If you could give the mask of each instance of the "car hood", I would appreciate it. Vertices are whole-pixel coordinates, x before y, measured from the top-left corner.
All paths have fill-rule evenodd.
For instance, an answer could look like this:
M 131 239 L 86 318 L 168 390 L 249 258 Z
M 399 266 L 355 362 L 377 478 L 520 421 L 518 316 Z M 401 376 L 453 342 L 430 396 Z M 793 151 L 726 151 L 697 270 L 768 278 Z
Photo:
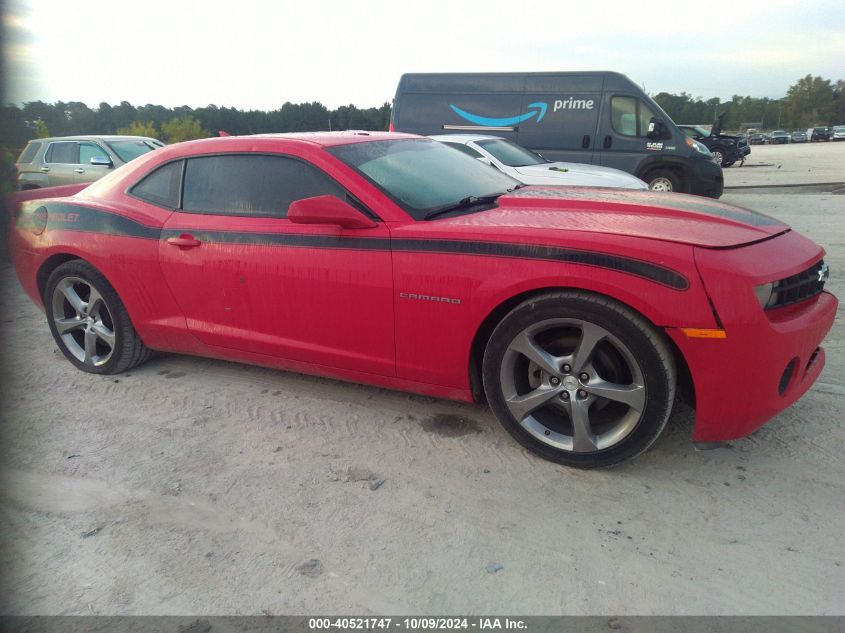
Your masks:
M 778 220 L 750 210 L 695 196 L 673 193 L 558 187 L 525 187 L 499 198 L 497 209 L 445 219 L 443 223 L 494 228 L 499 234 L 505 230 L 522 235 L 541 235 L 552 230 L 624 235 L 715 248 L 733 247 L 763 240 L 791 229 Z
M 637 189 L 647 189 L 647 185 L 639 179 L 628 173 L 616 169 L 579 163 L 559 162 L 553 162 L 512 168 L 526 184 L 541 185 L 554 185 L 600 187 L 611 187 Z

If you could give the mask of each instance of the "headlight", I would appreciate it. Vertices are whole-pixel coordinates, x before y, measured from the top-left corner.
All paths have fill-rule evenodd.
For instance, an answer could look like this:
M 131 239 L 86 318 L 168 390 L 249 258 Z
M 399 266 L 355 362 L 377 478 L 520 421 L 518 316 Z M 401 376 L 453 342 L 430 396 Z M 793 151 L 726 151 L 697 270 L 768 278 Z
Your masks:
M 687 145 L 695 150 L 700 153 L 707 156 L 712 156 L 711 152 L 706 146 L 699 142 L 688 137 L 685 139 Z
M 773 291 L 773 282 L 769 282 L 755 287 L 754 290 L 762 308 L 765 309 L 772 297 Z

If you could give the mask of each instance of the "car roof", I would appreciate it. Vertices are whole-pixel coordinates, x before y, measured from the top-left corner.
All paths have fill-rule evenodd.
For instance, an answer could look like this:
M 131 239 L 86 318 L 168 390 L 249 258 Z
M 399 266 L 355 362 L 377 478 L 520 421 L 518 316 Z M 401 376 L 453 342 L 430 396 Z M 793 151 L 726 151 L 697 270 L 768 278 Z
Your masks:
M 502 138 L 494 135 L 470 134 L 446 134 L 444 135 L 432 135 L 428 137 L 438 141 L 451 141 L 463 143 L 472 142 L 482 140 L 488 140 L 492 139 L 499 140 L 503 140 Z
M 53 137 L 31 139 L 29 142 L 41 142 L 64 141 L 97 140 L 108 141 L 133 140 L 159 140 L 152 137 L 121 135 L 77 135 L 73 136 Z

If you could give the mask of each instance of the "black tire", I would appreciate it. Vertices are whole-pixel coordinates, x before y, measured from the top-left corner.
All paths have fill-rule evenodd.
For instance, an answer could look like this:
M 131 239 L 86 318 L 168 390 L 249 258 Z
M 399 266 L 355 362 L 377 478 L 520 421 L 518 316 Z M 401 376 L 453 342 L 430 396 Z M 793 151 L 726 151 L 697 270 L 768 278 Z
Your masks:
M 44 301 L 49 326 L 58 347 L 69 361 L 80 370 L 96 374 L 114 374 L 121 373 L 146 361 L 152 352 L 139 337 L 118 294 L 104 276 L 93 266 L 82 260 L 72 260 L 57 267 L 49 277 L 45 288 Z M 59 322 L 69 326 L 61 335 L 58 330 Z M 92 307 L 90 299 L 93 291 L 99 294 Z M 94 340 L 90 355 L 88 341 L 89 334 Z M 74 303 L 67 297 L 74 296 Z M 75 304 L 85 308 L 76 309 Z
M 539 456 L 550 461 L 578 468 L 608 467 L 638 456 L 657 440 L 669 419 L 675 395 L 676 370 L 673 356 L 662 334 L 637 313 L 610 298 L 579 291 L 560 291 L 530 298 L 513 309 L 493 331 L 484 354 L 482 371 L 484 388 L 490 407 L 506 430 L 521 444 Z M 590 349 L 588 367 L 598 375 L 580 383 L 585 390 L 603 386 L 622 387 L 628 381 L 609 378 L 602 362 L 602 355 L 612 360 L 616 352 L 621 360 L 621 369 L 633 362 L 637 367 L 630 367 L 630 389 L 644 389 L 638 409 L 581 391 L 572 391 L 572 377 L 581 370 L 574 368 L 582 342 L 575 343 L 572 367 L 563 363 L 559 387 L 552 387 L 555 377 L 540 378 L 540 371 L 530 358 L 514 348 L 522 345 L 517 341 L 532 340 L 559 361 L 564 358 L 573 343 L 565 341 L 567 329 L 575 323 L 583 324 L 581 342 L 587 338 L 586 331 L 604 331 L 610 335 Z M 595 450 L 575 447 L 575 424 L 567 408 L 557 399 L 571 401 L 584 395 L 582 400 Z M 523 422 L 518 421 L 511 409 L 515 400 L 536 394 L 545 389 L 559 389 L 554 397 L 523 415 Z M 510 390 L 509 381 L 512 367 L 516 381 L 525 369 L 524 392 Z M 571 448 L 562 448 L 556 438 L 567 438 L 564 429 L 568 423 L 571 433 Z M 612 425 L 616 410 L 625 425 L 624 434 Z M 609 437 L 613 441 L 604 447 L 600 446 L 602 439 Z M 539 384 L 527 385 L 533 375 Z M 525 333 L 537 331 L 526 339 Z M 552 351 L 555 345 L 562 355 Z
M 649 189 L 657 191 L 676 192 L 681 191 L 681 184 L 679 178 L 673 171 L 665 169 L 658 169 L 649 173 L 647 179 Z

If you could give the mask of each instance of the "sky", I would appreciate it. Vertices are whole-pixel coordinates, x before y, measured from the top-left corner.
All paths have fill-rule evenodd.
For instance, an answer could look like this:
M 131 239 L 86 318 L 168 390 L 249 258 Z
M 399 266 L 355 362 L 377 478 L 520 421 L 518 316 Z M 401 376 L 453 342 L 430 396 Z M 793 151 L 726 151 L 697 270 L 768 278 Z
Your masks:
M 799 78 L 811 73 L 830 80 L 845 79 L 845 3 L 841 0 L 796 2 L 745 0 L 697 2 L 640 2 L 489 0 L 484 2 L 377 0 L 263 0 L 158 0 L 130 1 L 6 0 L 3 16 L 6 103 L 80 101 L 94 107 L 101 102 L 200 107 L 210 104 L 245 109 L 277 110 L 284 102 L 319 101 L 331 109 L 341 105 L 377 106 L 392 99 L 402 72 L 455 72 L 612 70 L 624 73 L 651 94 L 685 92 L 696 97 L 729 99 L 733 94 L 778 98 Z

